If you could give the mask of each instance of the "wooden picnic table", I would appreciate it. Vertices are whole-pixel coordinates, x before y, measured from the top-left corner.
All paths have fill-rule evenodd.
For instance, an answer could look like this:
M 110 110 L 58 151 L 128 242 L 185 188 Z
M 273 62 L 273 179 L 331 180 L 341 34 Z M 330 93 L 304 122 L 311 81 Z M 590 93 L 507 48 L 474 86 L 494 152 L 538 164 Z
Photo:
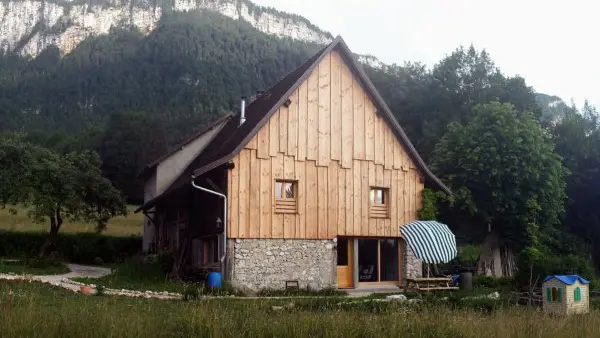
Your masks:
M 430 278 L 407 278 L 407 285 L 406 289 L 410 291 L 435 291 L 454 290 L 458 290 L 458 287 L 454 286 L 451 286 L 452 280 L 450 277 L 434 277 Z

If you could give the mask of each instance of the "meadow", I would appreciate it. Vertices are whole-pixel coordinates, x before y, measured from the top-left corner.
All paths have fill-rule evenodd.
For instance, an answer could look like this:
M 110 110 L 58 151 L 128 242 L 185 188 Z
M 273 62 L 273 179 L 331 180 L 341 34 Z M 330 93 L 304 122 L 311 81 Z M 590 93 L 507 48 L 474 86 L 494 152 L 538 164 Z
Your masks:
M 12 214 L 8 206 L 5 208 L 0 208 L 0 230 L 4 230 L 30 232 L 49 232 L 49 224 L 45 223 L 34 223 L 27 215 L 27 208 L 19 206 L 13 208 L 17 210 L 17 214 Z M 104 233 L 107 235 L 118 236 L 130 236 L 132 235 L 141 236 L 143 228 L 143 214 L 139 213 L 135 214 L 133 212 L 137 207 L 129 205 L 128 208 L 128 215 L 115 217 L 110 220 Z M 60 230 L 61 233 L 83 233 L 96 231 L 93 224 L 65 221 Z
M 596 337 L 600 335 L 600 317 L 598 312 L 585 315 L 562 318 L 547 316 L 537 309 L 510 307 L 489 313 L 470 309 L 455 309 L 443 306 L 429 307 L 410 306 L 391 303 L 374 308 L 361 307 L 335 310 L 335 303 L 342 301 L 338 298 L 294 300 L 295 305 L 292 309 L 274 310 L 271 306 L 288 304 L 291 300 L 255 299 L 207 299 L 195 301 L 166 301 L 105 296 L 84 296 L 46 285 L 0 281 L 0 336 L 7 337 L 228 337 L 374 337 L 378 336 L 415 337 Z M 320 310 L 326 301 L 329 305 Z

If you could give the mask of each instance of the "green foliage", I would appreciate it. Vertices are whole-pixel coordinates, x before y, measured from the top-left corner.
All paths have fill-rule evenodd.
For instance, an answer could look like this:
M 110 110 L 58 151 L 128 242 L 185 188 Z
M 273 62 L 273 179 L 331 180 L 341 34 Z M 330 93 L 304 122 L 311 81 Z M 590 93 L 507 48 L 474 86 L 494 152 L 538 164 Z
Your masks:
M 120 261 L 139 252 L 141 248 L 141 238 L 133 236 L 129 237 L 115 237 L 92 233 L 78 233 L 74 234 L 59 234 L 54 245 L 54 255 L 59 256 L 70 262 L 84 264 L 94 264 L 97 257 L 101 258 L 105 263 L 111 263 Z M 26 258 L 35 256 L 48 235 L 47 233 L 0 231 L 0 257 L 17 257 Z
M 65 132 L 78 134 L 92 132 L 100 125 L 103 129 L 113 114 L 136 112 L 153 119 L 164 126 L 169 144 L 177 142 L 206 122 L 225 112 L 235 109 L 239 103 L 239 97 L 266 89 L 316 51 L 319 46 L 263 34 L 243 21 L 231 19 L 210 11 L 191 12 L 164 12 L 155 30 L 147 36 L 129 28 L 111 30 L 109 34 L 86 39 L 61 60 L 51 55 L 42 54 L 30 61 L 9 56 L 0 57 L 0 66 L 4 80 L 0 82 L 0 130 L 12 130 Z
M 98 230 L 102 230 L 111 217 L 126 214 L 126 207 L 119 193 L 112 185 L 110 181 L 103 177 L 100 167 L 101 163 L 98 155 L 91 151 L 73 152 L 63 155 L 59 155 L 47 149 L 24 142 L 22 138 L 18 136 L 0 138 L 0 171 L 10 179 L 0 181 L 1 200 L 14 204 L 21 203 L 29 207 L 28 215 L 35 221 L 42 222 L 49 218 L 50 228 L 50 234 L 49 241 L 59 231 L 64 219 L 74 221 L 95 222 Z M 44 253 L 46 243 L 40 252 Z
M 600 200 L 600 121 L 598 113 L 595 108 L 586 103 L 580 112 L 568 112 L 564 118 L 553 126 L 552 131 L 556 144 L 557 151 L 563 158 L 563 164 L 573 173 L 567 179 L 567 192 L 568 196 L 566 217 L 563 223 L 563 231 L 577 236 L 580 240 L 565 236 L 562 245 L 555 249 L 556 252 L 565 253 L 579 252 L 583 255 L 592 255 L 596 263 L 600 262 L 600 246 L 595 243 L 600 243 L 600 211 L 595 201 Z
M 431 162 L 434 147 L 444 134 L 449 123 L 456 122 L 464 125 L 473 119 L 475 106 L 496 100 L 503 103 L 511 103 L 520 111 L 531 111 L 537 116 L 539 111 L 534 92 L 521 77 L 508 77 L 502 74 L 486 51 L 478 51 L 471 45 L 469 48 L 460 47 L 429 70 L 421 63 L 409 63 L 402 66 L 389 66 L 384 73 L 367 67 L 367 71 L 373 82 L 391 108 L 399 122 L 426 162 Z
M 167 137 L 162 123 L 151 117 L 147 117 L 140 113 L 124 113 L 112 115 L 108 122 L 107 127 L 102 137 L 98 151 L 103 160 L 102 166 L 103 172 L 111 181 L 117 189 L 121 190 L 130 203 L 143 204 L 143 181 L 137 179 L 137 175 L 145 165 L 155 160 L 167 150 Z
M 464 267 L 474 267 L 479 259 L 480 251 L 480 247 L 475 245 L 463 245 L 458 247 L 458 254 L 456 258 L 457 263 Z
M 527 224 L 539 225 L 544 232 L 552 233 L 564 209 L 566 171 L 562 166 L 560 157 L 555 154 L 551 141 L 531 113 L 518 113 L 512 105 L 492 102 L 488 104 L 477 106 L 474 110 L 474 118 L 464 126 L 456 122 L 449 125 L 448 131 L 436 146 L 432 167 L 453 190 L 455 199 L 454 208 L 465 211 L 482 224 L 491 224 L 494 231 L 498 231 L 502 240 L 508 245 L 518 249 L 523 249 L 533 241 L 534 229 Z
M 259 291 L 257 295 L 263 297 L 286 297 L 309 296 L 335 296 L 337 297 L 344 296 L 348 293 L 334 288 L 325 288 L 321 290 L 317 291 L 311 291 L 307 289 L 302 288 L 300 289 L 263 289 Z
M 561 275 L 568 274 L 577 274 L 586 279 L 592 281 L 597 280 L 597 276 L 591 261 L 587 259 L 573 255 L 557 256 L 546 254 L 531 262 L 526 259 L 520 259 L 518 263 L 519 267 L 516 277 L 517 286 L 526 287 L 530 285 L 530 277 L 532 283 L 537 283 L 538 287 L 542 283 L 544 278 L 549 275 L 557 274 Z
M 427 188 L 423 190 L 423 194 L 422 207 L 418 211 L 418 218 L 421 220 L 437 220 L 437 198 L 436 193 L 432 190 Z
M 147 260 L 140 256 L 130 256 L 121 262 L 113 268 L 113 272 L 107 276 L 99 278 L 75 278 L 74 280 L 85 283 L 92 284 L 101 284 L 108 288 L 117 289 L 125 289 L 141 291 L 155 291 L 160 292 L 165 291 L 183 293 L 187 284 L 179 281 L 170 279 L 168 276 L 171 266 L 166 267 L 165 263 L 168 259 Z M 138 243 L 137 249 L 141 248 L 141 243 Z
M 516 282 L 515 278 L 511 277 L 500 277 L 478 276 L 473 276 L 473 286 L 476 288 L 498 289 L 502 290 L 511 289 L 516 286 Z
M 106 291 L 105 289 L 107 289 L 102 285 L 97 285 L 95 295 L 98 296 L 104 296 Z

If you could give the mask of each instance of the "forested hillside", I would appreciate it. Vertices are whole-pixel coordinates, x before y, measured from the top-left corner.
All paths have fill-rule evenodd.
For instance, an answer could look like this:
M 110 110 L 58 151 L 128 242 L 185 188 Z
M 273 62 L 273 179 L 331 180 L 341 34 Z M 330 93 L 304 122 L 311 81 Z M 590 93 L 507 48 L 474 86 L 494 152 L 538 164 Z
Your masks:
M 452 226 L 462 242 L 477 242 L 490 224 L 497 225 L 506 244 L 519 251 L 565 254 L 592 255 L 600 262 L 600 233 L 600 212 L 595 208 L 600 200 L 600 131 L 595 108 L 587 105 L 579 112 L 555 97 L 537 94 L 522 78 L 505 76 L 486 52 L 470 47 L 459 47 L 431 68 L 415 63 L 365 69 L 423 157 L 456 193 L 453 201 L 437 200 L 437 209 L 427 217 L 438 217 Z M 8 54 L 0 56 L 0 131 L 25 133 L 28 140 L 60 152 L 85 149 L 97 150 L 103 161 L 104 172 L 132 203 L 139 203 L 142 195 L 141 182 L 136 181 L 136 175 L 143 166 L 204 123 L 227 111 L 237 111 L 240 97 L 267 88 L 322 46 L 264 34 L 242 21 L 237 21 L 212 12 L 172 12 L 163 14 L 155 30 L 147 35 L 127 27 L 115 28 L 107 35 L 88 38 L 63 58 L 57 48 L 48 48 L 33 59 Z

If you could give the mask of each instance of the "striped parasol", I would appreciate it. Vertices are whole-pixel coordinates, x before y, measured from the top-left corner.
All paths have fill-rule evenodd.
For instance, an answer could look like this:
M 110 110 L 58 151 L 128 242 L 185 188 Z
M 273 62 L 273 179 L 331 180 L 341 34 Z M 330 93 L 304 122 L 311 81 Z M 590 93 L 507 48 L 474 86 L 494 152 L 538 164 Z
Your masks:
M 413 221 L 400 227 L 400 233 L 414 253 L 416 257 L 426 263 L 446 263 L 453 259 L 457 255 L 456 238 L 447 225 L 434 221 Z

